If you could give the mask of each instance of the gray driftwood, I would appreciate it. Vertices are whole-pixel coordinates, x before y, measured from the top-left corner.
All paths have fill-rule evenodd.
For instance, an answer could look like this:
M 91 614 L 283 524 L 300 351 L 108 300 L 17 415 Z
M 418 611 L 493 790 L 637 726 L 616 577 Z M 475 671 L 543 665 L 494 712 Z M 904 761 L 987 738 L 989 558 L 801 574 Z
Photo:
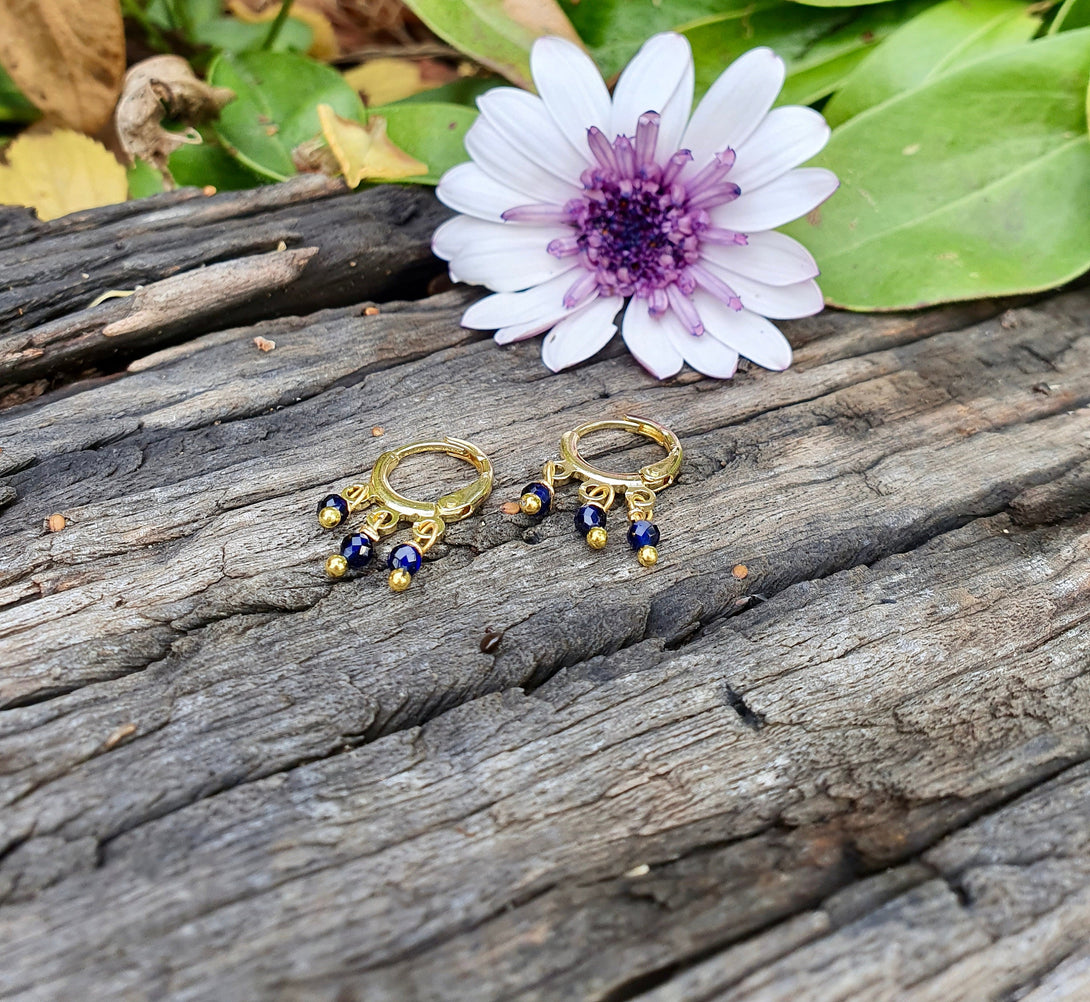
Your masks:
M 1090 294 L 1077 290 L 1014 308 L 978 303 L 910 316 L 862 317 L 833 313 L 786 325 L 797 359 L 783 375 L 748 368 L 727 384 L 685 374 L 659 385 L 616 346 L 569 374 L 548 376 L 533 341 L 502 349 L 457 322 L 475 292 L 457 289 L 427 299 L 356 304 L 278 319 L 262 307 L 245 326 L 219 329 L 213 312 L 122 371 L 68 384 L 0 414 L 0 997 L 16 1000 L 628 1000 L 1076 1000 L 1090 994 Z M 481 516 L 456 524 L 406 594 L 391 595 L 379 570 L 334 585 L 321 570 L 335 540 L 313 518 L 317 498 L 366 472 L 383 448 L 436 434 L 471 438 L 494 457 L 498 486 Z M 688 456 L 682 478 L 659 498 L 662 561 L 645 572 L 620 538 L 591 554 L 570 527 L 574 490 L 543 523 L 500 511 L 553 453 L 560 432 L 591 416 L 637 412 L 678 431 Z M 358 241 L 365 208 L 325 191 L 305 195 L 346 207 L 293 246 L 319 248 L 300 273 L 308 311 L 346 300 L 326 283 L 325 247 Z M 425 234 L 408 261 L 396 239 L 369 250 L 368 296 L 420 277 Z M 93 213 L 38 233 L 15 217 L 0 232 L 30 262 L 42 240 L 95 240 Z M 406 492 L 449 489 L 462 469 L 417 457 L 402 469 Z M 58 317 L 63 274 L 44 293 L 22 290 L 39 332 Z M 636 466 L 655 453 L 605 436 L 601 462 Z M 171 201 L 171 240 L 217 201 Z M 369 198 L 413 200 L 415 221 L 440 215 L 424 196 L 384 192 Z M 112 273 L 137 282 L 142 264 L 120 253 Z M 106 209 L 105 228 L 129 216 Z M 258 240 L 246 253 L 278 253 Z

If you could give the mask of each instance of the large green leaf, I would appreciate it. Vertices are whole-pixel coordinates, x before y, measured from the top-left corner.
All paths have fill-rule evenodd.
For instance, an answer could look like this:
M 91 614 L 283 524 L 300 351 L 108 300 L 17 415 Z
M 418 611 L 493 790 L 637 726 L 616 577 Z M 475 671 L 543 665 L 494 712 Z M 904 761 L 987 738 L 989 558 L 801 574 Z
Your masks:
M 225 107 L 214 127 L 218 138 L 229 153 L 250 169 L 267 178 L 282 180 L 296 173 L 291 154 L 295 147 L 316 137 L 321 131 L 316 109 L 318 104 L 328 104 L 342 117 L 365 122 L 366 114 L 358 94 L 337 72 L 330 67 L 293 53 L 260 51 L 238 54 L 224 53 L 217 57 L 209 70 L 209 83 L 234 90 L 238 97 Z
M 829 125 L 836 126 L 864 110 L 972 59 L 1027 42 L 1039 30 L 1041 19 L 1030 6 L 1018 0 L 946 0 L 908 21 L 865 58 L 823 109 Z
M 788 62 L 786 80 L 778 104 L 811 104 L 836 90 L 873 47 L 887 37 L 903 23 L 934 4 L 935 0 L 900 0 L 894 2 L 856 9 L 847 23 L 817 40 Z
M 529 50 L 534 40 L 541 35 L 560 35 L 576 40 L 577 35 L 556 0 L 406 0 L 406 4 L 430 29 L 457 49 L 521 86 L 530 86 Z
M 1049 28 L 1050 34 L 1060 31 L 1073 30 L 1090 26 L 1090 0 L 1064 0 L 1053 21 Z
M 858 115 L 834 131 L 830 144 L 816 162 L 837 172 L 843 185 L 826 205 L 786 229 L 811 249 L 823 270 L 822 286 L 829 303 L 862 310 L 913 308 L 939 302 L 1042 290 L 1068 281 L 1090 268 L 1090 138 L 1087 134 L 1086 99 L 1090 62 L 1090 29 L 1061 33 L 970 63 Z
M 463 143 L 465 133 L 477 116 L 476 110 L 457 104 L 404 102 L 369 109 L 372 115 L 385 117 L 387 124 L 387 134 L 396 146 L 428 165 L 428 175 L 404 179 L 408 182 L 435 184 L 447 169 L 469 159 Z

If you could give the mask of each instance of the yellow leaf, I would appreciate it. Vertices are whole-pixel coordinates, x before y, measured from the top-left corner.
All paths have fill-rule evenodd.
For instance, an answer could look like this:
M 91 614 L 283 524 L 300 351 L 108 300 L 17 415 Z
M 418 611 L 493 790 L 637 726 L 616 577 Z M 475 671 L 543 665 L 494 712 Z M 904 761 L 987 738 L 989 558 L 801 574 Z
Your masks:
M 44 134 L 22 134 L 4 150 L 7 163 L 0 166 L 0 204 L 34 207 L 40 219 L 49 220 L 80 210 L 126 201 L 128 193 L 127 175 L 124 168 L 105 147 L 86 136 L 65 129 Z
M 316 59 L 327 62 L 336 59 L 340 54 L 340 48 L 330 21 L 323 13 L 311 7 L 297 3 L 292 6 L 289 16 L 306 24 L 312 30 L 312 41 L 306 53 Z M 228 10 L 237 19 L 246 23 L 261 23 L 273 21 L 279 12 L 281 4 L 274 4 L 257 12 L 240 0 L 229 0 Z
M 386 120 L 380 116 L 372 116 L 366 126 L 354 121 L 338 116 L 329 105 L 319 104 L 317 108 L 323 134 L 349 187 L 356 188 L 364 179 L 388 180 L 425 175 L 429 172 L 427 166 L 393 144 L 386 134 Z
M 344 72 L 344 80 L 364 97 L 365 104 L 372 106 L 382 106 L 432 89 L 457 78 L 457 71 L 449 71 L 443 75 L 437 71 L 437 63 L 389 57 L 372 59 Z
M 0 0 L 0 62 L 23 94 L 54 121 L 92 135 L 107 123 L 118 95 L 125 70 L 125 39 L 119 0 Z

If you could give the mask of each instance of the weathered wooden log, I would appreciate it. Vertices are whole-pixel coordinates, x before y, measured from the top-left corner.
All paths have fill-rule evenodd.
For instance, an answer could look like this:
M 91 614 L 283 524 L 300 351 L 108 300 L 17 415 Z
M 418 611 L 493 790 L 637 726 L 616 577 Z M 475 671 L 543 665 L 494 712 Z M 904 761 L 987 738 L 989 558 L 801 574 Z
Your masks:
M 44 224 L 30 219 L 28 210 L 0 209 L 0 379 L 33 377 L 52 367 L 96 360 L 107 350 L 119 351 L 123 342 L 108 343 L 89 336 L 128 314 L 122 300 L 92 307 L 97 297 L 112 290 L 130 290 L 192 272 L 193 285 L 174 286 L 174 310 L 165 318 L 145 315 L 142 329 L 148 333 L 147 345 L 178 334 L 178 315 L 190 310 L 188 336 L 243 322 L 343 305 L 405 289 L 424 268 L 435 269 L 430 253 L 430 233 L 447 214 L 426 189 L 386 185 L 356 193 L 346 191 L 342 183 L 310 174 L 281 185 L 206 197 L 191 189 L 77 214 Z M 252 256 L 309 247 L 320 248 L 308 271 L 291 281 L 249 261 Z M 235 272 L 227 276 L 194 271 L 228 261 Z M 206 280 L 206 290 L 217 289 L 205 302 L 193 293 Z M 254 266 L 249 282 L 243 282 L 243 262 Z
M 11 998 L 254 999 L 1006 999 L 1040 986 L 1062 997 L 1085 985 L 1090 868 L 1085 839 L 1090 738 L 1090 490 L 1090 293 L 1081 290 L 1001 313 L 987 303 L 877 319 L 833 313 L 787 325 L 797 360 L 783 375 L 748 368 L 727 384 L 685 373 L 660 385 L 616 346 L 564 376 L 547 376 L 533 341 L 502 348 L 457 323 L 473 292 L 457 290 L 416 302 L 365 304 L 208 333 L 141 359 L 110 380 L 82 381 L 0 414 L 0 657 L 0 995 Z M 456 524 L 405 594 L 391 595 L 379 571 L 331 584 L 321 569 L 334 540 L 313 519 L 317 498 L 365 472 L 384 447 L 445 433 L 474 440 L 495 459 L 498 486 L 482 515 Z M 571 529 L 575 490 L 560 493 L 558 514 L 539 522 L 501 511 L 579 420 L 632 411 L 663 421 L 682 436 L 687 465 L 656 505 L 662 560 L 644 571 L 620 538 L 592 554 Z M 440 493 L 462 481 L 461 465 L 416 457 L 398 470 L 404 490 Z M 601 463 L 636 467 L 655 452 L 603 436 Z

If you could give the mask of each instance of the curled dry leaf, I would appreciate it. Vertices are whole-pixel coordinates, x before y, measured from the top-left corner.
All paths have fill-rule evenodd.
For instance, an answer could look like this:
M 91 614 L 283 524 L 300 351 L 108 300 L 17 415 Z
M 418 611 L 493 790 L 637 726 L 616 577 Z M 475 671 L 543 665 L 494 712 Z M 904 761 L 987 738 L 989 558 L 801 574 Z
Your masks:
M 48 133 L 24 133 L 4 149 L 6 164 L 0 166 L 0 204 L 32 206 L 42 220 L 53 219 L 76 211 L 125 201 L 128 194 L 128 182 L 125 169 L 105 147 L 85 135 L 68 130 L 58 130 Z
M 341 174 L 350 188 L 355 188 L 364 180 L 388 180 L 427 175 L 428 167 L 399 148 L 386 136 L 386 120 L 380 116 L 372 116 L 366 125 L 337 115 L 329 105 L 319 103 L 317 110 L 322 129 L 322 136 L 293 150 L 293 159 L 298 169 L 318 171 L 332 175 Z
M 117 0 L 5 0 L 0 3 L 0 62 L 21 92 L 51 120 L 87 134 L 95 134 L 108 122 L 119 92 L 125 68 L 125 38 L 120 6 Z
M 165 174 L 168 156 L 182 145 L 202 142 L 199 135 L 192 127 L 184 132 L 170 132 L 161 125 L 162 118 L 169 116 L 190 125 L 214 118 L 235 95 L 230 89 L 210 86 L 197 78 L 184 58 L 172 55 L 161 55 L 146 59 L 132 66 L 126 74 L 122 94 L 117 104 L 115 124 L 121 148 L 130 161 L 138 157 L 146 160 Z

